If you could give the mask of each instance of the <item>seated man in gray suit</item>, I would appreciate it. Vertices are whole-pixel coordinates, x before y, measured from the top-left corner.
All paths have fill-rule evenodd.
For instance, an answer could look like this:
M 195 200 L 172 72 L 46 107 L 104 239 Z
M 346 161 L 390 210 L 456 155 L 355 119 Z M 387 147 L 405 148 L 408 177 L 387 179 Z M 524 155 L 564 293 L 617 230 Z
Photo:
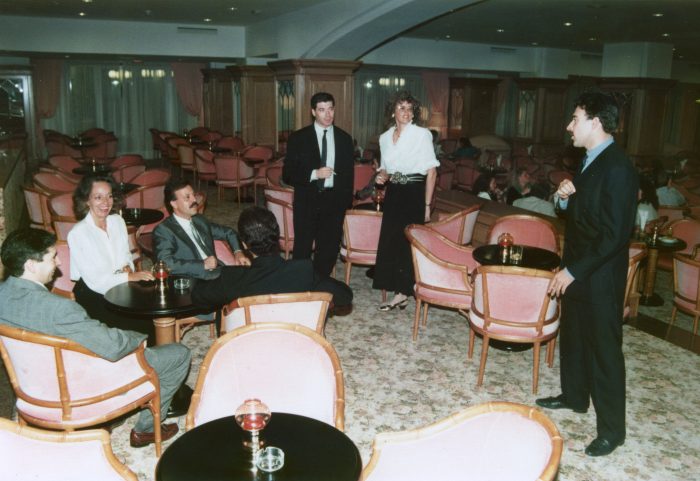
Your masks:
M 16 328 L 67 338 L 78 343 L 98 356 L 111 361 L 118 360 L 134 351 L 147 338 L 145 334 L 108 327 L 104 324 L 89 317 L 84 309 L 77 303 L 49 292 L 45 285 L 52 281 L 56 268 L 61 264 L 56 254 L 56 237 L 47 231 L 35 229 L 23 229 L 11 233 L 3 243 L 0 254 L 8 279 L 0 285 L 0 323 Z M 160 382 L 161 412 L 166 413 L 173 397 L 187 375 L 190 364 L 190 350 L 181 344 L 169 344 L 145 349 L 145 357 L 156 372 Z M 154 442 L 153 418 L 149 409 L 143 409 L 129 438 L 132 447 L 142 447 Z M 162 424 L 162 441 L 172 438 L 178 431 L 178 423 Z
M 336 308 L 351 306 L 353 295 L 352 291 L 347 285 L 328 276 L 323 276 L 315 272 L 311 259 L 284 260 L 279 253 L 279 226 L 273 214 L 267 209 L 260 207 L 248 207 L 239 216 L 238 228 L 244 247 L 252 258 L 251 267 L 224 266 L 220 276 L 216 279 L 204 282 L 198 282 L 193 290 L 192 298 L 195 303 L 208 308 L 219 307 L 237 298 L 256 295 L 314 291 L 327 292 L 333 295 L 333 303 Z
M 154 249 L 156 258 L 165 262 L 174 275 L 183 275 L 199 279 L 213 279 L 219 276 L 222 265 L 215 255 L 214 240 L 222 240 L 227 242 L 233 252 L 237 265 L 250 265 L 249 261 L 241 250 L 237 234 L 229 227 L 213 223 L 197 213 L 198 204 L 193 189 L 187 180 L 175 179 L 166 184 L 164 191 L 166 207 L 172 215 L 159 224 L 154 231 Z

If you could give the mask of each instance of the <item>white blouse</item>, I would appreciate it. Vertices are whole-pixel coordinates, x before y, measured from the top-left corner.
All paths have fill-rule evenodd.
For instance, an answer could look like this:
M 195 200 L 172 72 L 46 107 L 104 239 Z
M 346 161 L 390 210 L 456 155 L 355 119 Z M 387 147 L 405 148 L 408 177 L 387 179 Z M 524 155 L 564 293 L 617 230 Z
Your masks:
M 70 276 L 72 280 L 77 281 L 82 278 L 90 289 L 104 295 L 111 287 L 128 281 L 128 272 L 117 272 L 127 265 L 134 269 L 128 241 L 128 235 L 126 225 L 121 216 L 114 214 L 107 216 L 107 232 L 95 225 L 92 215 L 88 213 L 85 218 L 76 224 L 68 234 L 68 242 L 70 250 Z
M 432 135 L 429 130 L 418 126 L 413 123 L 404 128 L 396 144 L 393 143 L 393 136 L 396 126 L 390 128 L 380 136 L 379 141 L 381 152 L 381 167 L 391 174 L 398 172 L 405 174 L 419 174 L 426 175 L 428 170 L 439 166 L 439 162 L 436 158 L 432 141 Z

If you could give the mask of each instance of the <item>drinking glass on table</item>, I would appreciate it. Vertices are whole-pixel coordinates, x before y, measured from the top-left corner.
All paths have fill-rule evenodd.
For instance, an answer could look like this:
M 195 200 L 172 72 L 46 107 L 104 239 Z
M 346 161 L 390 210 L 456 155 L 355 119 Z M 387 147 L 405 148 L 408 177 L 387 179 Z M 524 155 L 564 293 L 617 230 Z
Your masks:
M 271 418 L 271 412 L 267 405 L 266 405 L 258 399 L 246 399 L 236 410 L 234 417 L 238 425 L 244 430 L 251 433 L 251 440 L 249 445 L 255 453 L 260 446 L 259 433 L 265 427 Z
M 510 252 L 510 247 L 514 245 L 514 239 L 512 235 L 507 232 L 503 232 L 505 233 L 500 234 L 497 240 L 497 244 L 501 249 L 502 262 L 507 263 L 509 258 Z

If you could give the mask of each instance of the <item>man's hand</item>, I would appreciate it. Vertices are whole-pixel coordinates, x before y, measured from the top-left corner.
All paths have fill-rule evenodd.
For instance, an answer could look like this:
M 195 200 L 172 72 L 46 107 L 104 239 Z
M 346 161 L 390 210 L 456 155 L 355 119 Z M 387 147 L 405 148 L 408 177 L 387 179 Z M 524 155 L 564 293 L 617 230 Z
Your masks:
M 205 270 L 209 270 L 210 271 L 216 269 L 216 268 L 218 264 L 217 258 L 214 256 L 210 256 L 204 259 L 204 266 Z
M 243 253 L 244 252 L 239 250 L 234 253 L 234 265 L 241 266 L 250 266 L 251 264 L 250 259 Z
M 325 179 L 331 177 L 334 173 L 333 169 L 329 167 L 323 167 L 316 170 L 316 175 L 317 179 Z
M 548 295 L 553 296 L 559 297 L 563 295 L 569 285 L 576 279 L 572 276 L 566 268 L 557 272 L 554 277 L 550 281 L 548 288 Z
M 558 188 L 556 194 L 560 199 L 564 200 L 568 199 L 568 197 L 576 192 L 576 188 L 571 180 L 565 179 L 560 183 Z
M 386 182 L 389 178 L 389 176 L 386 171 L 386 170 L 381 169 L 383 170 L 379 170 L 375 178 L 375 182 L 376 184 L 381 185 L 385 184 Z
M 144 271 L 132 272 L 128 271 L 128 281 L 130 282 L 151 281 L 155 280 L 154 276 L 150 272 Z

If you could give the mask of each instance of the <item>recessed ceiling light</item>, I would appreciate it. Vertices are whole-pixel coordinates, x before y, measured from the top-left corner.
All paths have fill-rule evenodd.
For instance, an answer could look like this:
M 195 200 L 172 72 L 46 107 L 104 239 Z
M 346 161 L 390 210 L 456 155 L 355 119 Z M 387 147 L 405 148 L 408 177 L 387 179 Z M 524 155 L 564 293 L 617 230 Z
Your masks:
M 499 33 L 503 33 L 504 31 L 504 29 L 502 28 L 498 28 L 497 31 Z
M 451 35 L 450 34 L 446 34 L 445 37 L 446 39 L 450 39 L 451 37 Z
M 537 42 L 531 42 L 531 45 L 533 46 L 537 46 L 540 44 Z
M 85 12 L 81 12 L 80 11 L 79 16 L 83 17 L 87 15 L 86 14 Z
M 653 17 L 662 17 L 665 15 L 662 13 L 658 12 L 656 13 L 652 13 Z
M 84 4 L 85 3 L 88 4 L 93 2 L 93 0 L 82 0 Z
M 229 9 L 230 11 L 234 11 L 238 10 L 238 7 L 230 7 Z
M 587 40 L 591 41 L 595 41 L 598 39 L 595 37 L 591 37 Z
M 564 26 L 569 27 L 573 25 L 573 23 L 568 21 L 563 23 Z
M 203 21 L 206 22 L 210 22 L 213 20 L 210 18 L 204 18 Z
M 663 32 L 662 37 L 670 37 L 670 34 L 668 33 L 664 33 Z

